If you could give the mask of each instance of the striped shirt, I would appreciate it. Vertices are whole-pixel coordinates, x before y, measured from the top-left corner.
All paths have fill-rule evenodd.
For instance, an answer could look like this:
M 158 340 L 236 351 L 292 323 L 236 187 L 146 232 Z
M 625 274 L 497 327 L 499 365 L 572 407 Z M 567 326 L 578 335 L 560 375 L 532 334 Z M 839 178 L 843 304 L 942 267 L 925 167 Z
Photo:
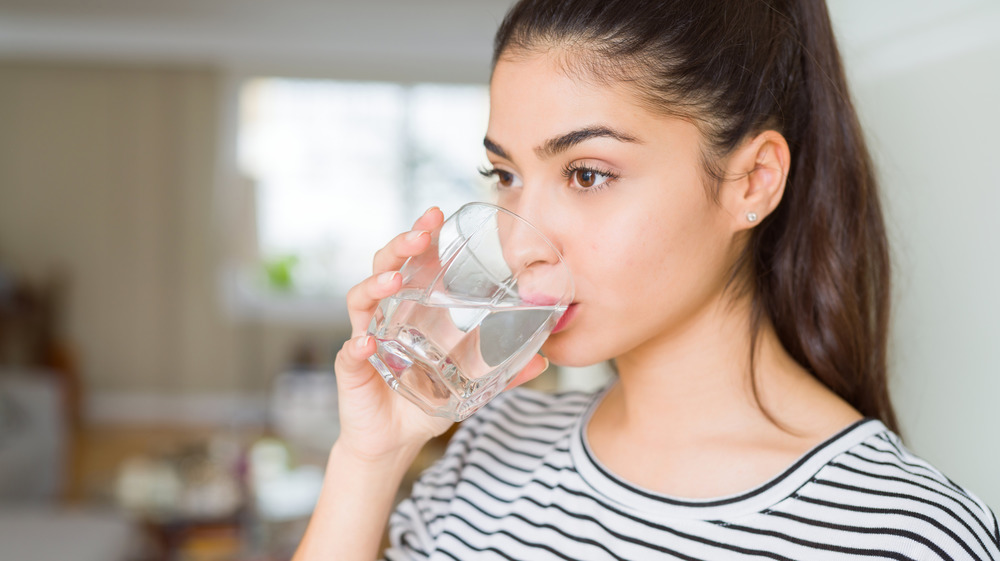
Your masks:
M 701 560 L 754 559 L 794 560 L 891 559 L 898 560 L 955 559 L 1000 560 L 1000 531 L 995 515 L 983 502 L 904 448 L 898 437 L 877 420 L 861 420 L 807 453 L 782 474 L 747 493 L 711 500 L 678 499 L 639 488 L 615 476 L 594 457 L 586 441 L 584 427 L 601 394 L 570 393 L 551 395 L 518 388 L 503 394 L 459 427 L 442 459 L 422 474 L 411 494 L 390 518 L 390 549 L 384 553 L 387 559 L 476 560 L 625 560 L 672 559 Z

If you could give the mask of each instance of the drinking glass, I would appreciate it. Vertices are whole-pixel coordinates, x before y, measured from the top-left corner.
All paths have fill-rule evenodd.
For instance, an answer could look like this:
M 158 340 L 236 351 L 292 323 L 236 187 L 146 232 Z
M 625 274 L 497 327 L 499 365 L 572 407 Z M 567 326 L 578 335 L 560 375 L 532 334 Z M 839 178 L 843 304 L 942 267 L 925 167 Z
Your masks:
M 408 259 L 400 270 L 404 281 L 399 292 L 380 301 L 367 332 L 376 339 L 376 353 L 369 359 L 390 387 L 423 409 L 427 414 L 462 421 L 499 394 L 540 348 L 573 299 L 574 288 L 569 269 L 556 247 L 538 230 L 518 215 L 495 205 L 477 202 L 464 205 L 433 232 L 429 250 Z

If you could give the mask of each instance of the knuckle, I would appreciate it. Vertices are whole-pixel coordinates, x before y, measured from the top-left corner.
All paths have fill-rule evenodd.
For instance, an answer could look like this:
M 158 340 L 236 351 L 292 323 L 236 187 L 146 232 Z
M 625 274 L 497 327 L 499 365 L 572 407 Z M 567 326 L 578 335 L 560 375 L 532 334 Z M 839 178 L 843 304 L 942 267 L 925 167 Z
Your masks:
M 366 302 L 371 299 L 371 291 L 374 277 L 369 277 L 349 289 L 346 298 L 349 309 L 366 309 L 370 302 Z
M 342 346 L 340 350 L 336 354 L 334 362 L 335 368 L 339 368 L 344 366 L 345 361 L 349 361 L 352 359 L 350 346 L 352 341 L 350 338 Z
M 349 315 L 354 311 L 359 309 L 360 303 L 359 301 L 362 295 L 359 291 L 354 291 L 353 289 L 348 294 L 346 301 L 346 303 Z
M 337 373 L 344 373 L 348 372 L 347 366 L 343 357 L 344 351 L 338 353 L 335 359 L 334 364 L 334 371 Z
M 346 295 L 346 299 L 349 305 L 356 298 L 362 282 L 351 287 L 348 291 Z
M 407 234 L 404 232 L 397 235 L 386 245 L 377 251 L 373 259 L 373 272 L 377 274 L 392 267 L 393 263 L 408 256 L 400 251 L 400 244 L 404 241 Z

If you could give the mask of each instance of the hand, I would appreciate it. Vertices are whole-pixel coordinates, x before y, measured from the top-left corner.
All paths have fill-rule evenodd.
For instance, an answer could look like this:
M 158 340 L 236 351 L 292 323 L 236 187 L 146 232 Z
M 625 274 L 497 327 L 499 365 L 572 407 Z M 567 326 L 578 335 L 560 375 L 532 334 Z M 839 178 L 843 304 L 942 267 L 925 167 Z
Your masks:
M 431 249 L 431 232 L 442 225 L 444 218 L 440 209 L 432 208 L 417 220 L 412 230 L 393 239 L 374 256 L 373 275 L 351 289 L 347 297 L 347 306 L 352 327 L 352 337 L 338 353 L 335 364 L 338 385 L 341 433 L 337 446 L 346 449 L 351 455 L 368 460 L 384 460 L 407 451 L 414 452 L 431 438 L 444 432 L 451 424 L 451 420 L 427 415 L 418 407 L 391 390 L 367 359 L 375 352 L 375 341 L 367 335 L 367 329 L 380 300 L 397 292 L 403 283 L 398 270 L 409 257 L 420 255 Z M 511 386 L 527 381 L 544 371 L 548 361 L 537 355 L 517 376 Z
M 446 419 L 428 416 L 416 406 L 393 392 L 367 360 L 375 351 L 375 340 L 367 335 L 367 329 L 379 301 L 397 292 L 401 287 L 402 279 L 398 270 L 407 258 L 427 251 L 431 244 L 431 231 L 442 224 L 444 218 L 440 209 L 432 208 L 417 220 L 412 230 L 396 237 L 375 254 L 373 268 L 373 275 L 352 288 L 347 294 L 347 306 L 352 328 L 352 336 L 338 353 L 335 362 L 337 378 L 341 431 L 338 446 L 347 447 L 352 454 L 363 459 L 382 459 L 409 448 L 422 446 L 429 439 L 445 431 L 451 423 Z

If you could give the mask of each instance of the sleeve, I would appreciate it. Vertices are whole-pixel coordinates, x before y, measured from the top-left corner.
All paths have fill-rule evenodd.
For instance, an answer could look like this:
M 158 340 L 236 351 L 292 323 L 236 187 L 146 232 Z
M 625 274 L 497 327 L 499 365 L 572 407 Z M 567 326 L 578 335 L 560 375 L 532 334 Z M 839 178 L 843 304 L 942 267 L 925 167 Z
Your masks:
M 462 423 L 452 437 L 442 457 L 422 474 L 413 486 L 410 497 L 402 501 L 389 519 L 389 537 L 390 547 L 384 553 L 384 558 L 388 561 L 427 559 L 435 549 L 435 542 L 440 533 L 462 474 L 472 443 L 485 421 L 484 410 Z
M 942 531 L 933 535 L 924 530 L 921 534 L 933 543 L 937 551 L 928 550 L 922 559 L 970 559 L 994 561 L 1000 559 L 1000 525 L 994 512 L 985 502 L 972 492 L 950 479 L 939 470 L 911 452 L 896 434 L 890 433 L 886 438 L 899 452 L 899 461 L 905 466 L 923 466 L 928 476 L 910 483 L 914 488 L 932 492 L 919 495 L 924 503 L 934 505 L 937 510 L 934 517 L 935 523 Z M 937 481 L 940 486 L 928 486 L 928 481 Z
M 988 535 L 991 541 L 988 547 L 989 552 L 992 559 L 1000 559 L 1000 523 L 995 512 L 991 510 L 989 506 L 975 495 L 971 495 L 983 513 L 983 517 L 986 525 L 990 531 Z

